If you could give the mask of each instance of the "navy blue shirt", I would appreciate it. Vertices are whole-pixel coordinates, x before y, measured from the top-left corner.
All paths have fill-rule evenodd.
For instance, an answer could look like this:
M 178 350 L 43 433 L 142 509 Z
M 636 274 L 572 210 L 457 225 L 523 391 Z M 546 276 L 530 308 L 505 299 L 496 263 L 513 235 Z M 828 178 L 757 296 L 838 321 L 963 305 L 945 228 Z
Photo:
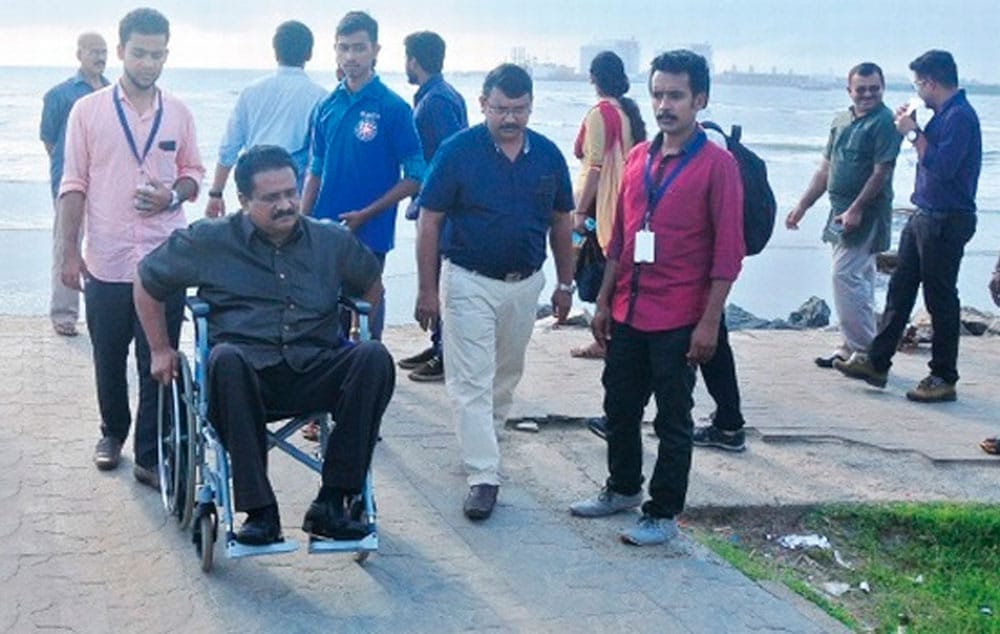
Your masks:
M 431 77 L 419 88 L 414 97 L 413 117 L 422 146 L 425 159 L 429 164 L 442 142 L 455 133 L 468 127 L 467 111 L 464 98 L 439 74 Z
M 54 147 L 50 156 L 50 174 L 52 197 L 56 198 L 63 170 L 65 136 L 68 117 L 74 103 L 80 98 L 89 94 L 94 90 L 86 80 L 82 73 L 77 74 L 51 88 L 43 97 L 43 108 L 40 127 L 40 140 Z M 109 81 L 101 75 L 101 84 L 105 86 L 109 85 Z
M 420 180 L 425 166 L 410 107 L 402 98 L 387 88 L 376 75 L 356 93 L 352 93 L 342 81 L 330 95 L 318 104 L 313 113 L 312 161 L 310 167 L 311 173 L 321 178 L 321 184 L 312 214 L 316 217 L 337 220 L 340 214 L 362 209 L 394 187 L 405 176 Z M 357 237 L 375 253 L 386 253 L 393 248 L 397 207 L 393 205 L 377 214 L 357 229 Z
M 910 201 L 920 209 L 941 213 L 962 212 L 973 213 L 977 210 L 975 200 L 982 161 L 982 140 L 979 120 L 976 112 L 967 101 L 964 90 L 960 90 L 946 102 L 928 123 L 924 131 L 927 144 L 923 157 L 917 164 L 914 192 Z
M 553 212 L 569 212 L 574 206 L 570 176 L 564 157 L 553 142 L 530 130 L 526 130 L 524 148 L 512 162 L 496 145 L 485 124 L 480 124 L 447 139 L 435 156 L 421 192 L 421 204 L 427 209 L 444 213 L 446 218 L 441 236 L 440 253 L 456 265 L 493 277 L 501 277 L 509 273 L 528 274 L 540 268 L 546 257 L 546 238 Z

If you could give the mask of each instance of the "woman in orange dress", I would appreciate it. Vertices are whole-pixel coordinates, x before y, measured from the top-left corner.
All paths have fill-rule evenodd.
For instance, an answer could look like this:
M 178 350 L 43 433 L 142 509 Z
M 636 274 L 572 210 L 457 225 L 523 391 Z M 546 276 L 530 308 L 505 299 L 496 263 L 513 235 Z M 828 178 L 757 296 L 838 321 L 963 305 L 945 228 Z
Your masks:
M 605 51 L 595 56 L 590 66 L 590 81 L 595 87 L 599 100 L 585 116 L 576 139 L 574 153 L 581 162 L 581 168 L 576 185 L 576 205 L 574 230 L 582 236 L 586 231 L 585 225 L 587 218 L 593 218 L 596 224 L 596 236 L 602 249 L 606 249 L 611 233 L 624 162 L 632 147 L 646 138 L 645 126 L 636 103 L 625 95 L 630 87 L 621 58 L 613 52 Z M 571 349 L 572 356 L 587 358 L 603 358 L 603 351 L 595 342 Z

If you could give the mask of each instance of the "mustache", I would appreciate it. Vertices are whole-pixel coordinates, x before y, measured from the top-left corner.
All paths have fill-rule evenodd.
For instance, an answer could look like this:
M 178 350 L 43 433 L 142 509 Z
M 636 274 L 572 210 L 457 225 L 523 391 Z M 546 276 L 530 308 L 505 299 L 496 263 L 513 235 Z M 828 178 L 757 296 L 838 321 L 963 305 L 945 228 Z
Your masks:
M 297 208 L 293 208 L 289 209 L 279 209 L 272 212 L 272 220 L 278 220 L 286 217 L 295 216 L 299 213 Z

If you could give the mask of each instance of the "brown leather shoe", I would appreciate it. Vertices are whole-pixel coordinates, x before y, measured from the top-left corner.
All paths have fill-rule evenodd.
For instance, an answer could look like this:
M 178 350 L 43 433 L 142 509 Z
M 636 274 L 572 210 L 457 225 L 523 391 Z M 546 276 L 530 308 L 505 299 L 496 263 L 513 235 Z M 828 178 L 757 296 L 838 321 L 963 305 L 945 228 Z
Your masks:
M 472 520 L 480 520 L 487 519 L 491 514 L 495 505 L 499 489 L 499 485 L 481 484 L 471 486 L 468 494 L 464 502 L 463 511 L 466 517 Z

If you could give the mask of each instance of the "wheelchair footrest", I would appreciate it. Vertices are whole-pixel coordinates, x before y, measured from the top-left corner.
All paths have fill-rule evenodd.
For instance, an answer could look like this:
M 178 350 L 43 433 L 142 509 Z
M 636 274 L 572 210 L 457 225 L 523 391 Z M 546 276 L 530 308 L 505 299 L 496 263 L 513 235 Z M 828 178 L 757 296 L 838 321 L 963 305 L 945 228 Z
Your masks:
M 227 540 L 226 550 L 227 556 L 231 558 L 236 558 L 286 553 L 294 551 L 298 549 L 298 542 L 294 540 L 289 539 L 271 544 L 260 546 L 242 544 L 234 539 Z
M 373 532 L 358 540 L 335 540 L 310 537 L 309 544 L 309 553 L 313 554 L 324 553 L 347 552 L 373 552 L 378 550 L 378 538 L 377 533 Z

